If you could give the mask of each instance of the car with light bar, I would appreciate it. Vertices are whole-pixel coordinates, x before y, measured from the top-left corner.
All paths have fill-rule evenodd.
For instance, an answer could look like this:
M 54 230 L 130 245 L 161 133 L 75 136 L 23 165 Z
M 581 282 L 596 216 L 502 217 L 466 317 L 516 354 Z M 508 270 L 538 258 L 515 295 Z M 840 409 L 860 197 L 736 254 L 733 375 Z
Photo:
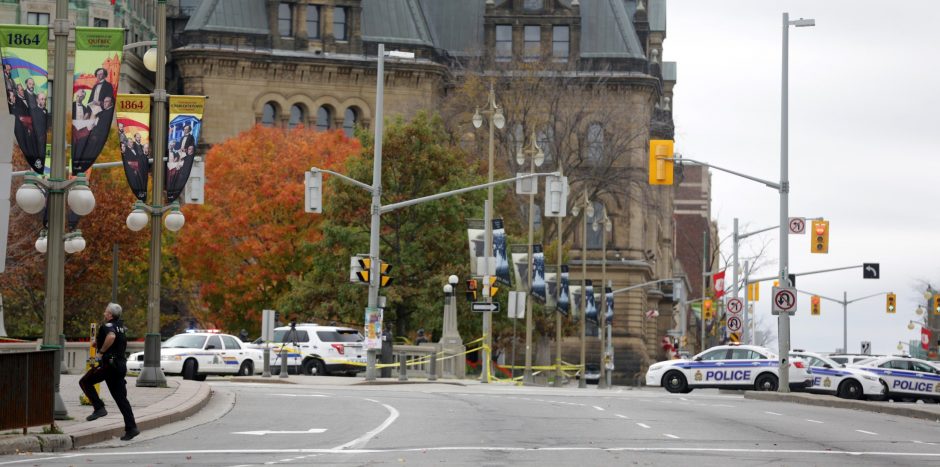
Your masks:
M 821 354 L 795 349 L 790 353 L 791 357 L 801 359 L 810 369 L 813 379 L 813 384 L 804 390 L 808 392 L 833 394 L 841 398 L 850 399 L 864 399 L 883 400 L 888 389 L 887 382 L 872 372 L 859 368 L 847 367 Z
M 251 348 L 234 336 L 211 330 L 206 331 L 191 331 L 176 335 L 161 344 L 160 366 L 165 375 L 180 375 L 185 379 L 202 381 L 209 375 L 231 375 L 248 376 L 261 373 L 263 362 L 263 355 L 260 350 Z M 144 352 L 139 352 L 129 355 L 127 366 L 129 371 L 140 371 L 143 365 Z
M 887 383 L 887 391 L 886 395 L 890 400 L 906 402 L 921 400 L 925 402 L 940 402 L 940 367 L 931 362 L 924 360 L 907 356 L 882 356 L 861 362 L 854 366 L 876 374 Z
M 721 345 L 707 349 L 690 359 L 679 359 L 664 361 L 651 365 L 646 374 L 646 386 L 661 386 L 671 393 L 687 393 L 697 388 L 713 388 L 776 391 L 779 385 L 778 368 L 779 364 L 777 355 L 765 347 L 749 345 Z M 794 389 L 812 385 L 812 378 L 807 367 L 802 360 L 794 360 L 789 363 L 788 372 L 790 387 Z
M 366 352 L 363 335 L 357 329 L 346 327 L 321 325 L 313 323 L 298 323 L 293 326 L 281 326 L 274 329 L 274 337 L 271 347 L 271 374 L 280 374 L 282 350 L 288 365 L 288 372 L 309 375 L 324 375 L 339 374 L 354 375 L 365 370 Z

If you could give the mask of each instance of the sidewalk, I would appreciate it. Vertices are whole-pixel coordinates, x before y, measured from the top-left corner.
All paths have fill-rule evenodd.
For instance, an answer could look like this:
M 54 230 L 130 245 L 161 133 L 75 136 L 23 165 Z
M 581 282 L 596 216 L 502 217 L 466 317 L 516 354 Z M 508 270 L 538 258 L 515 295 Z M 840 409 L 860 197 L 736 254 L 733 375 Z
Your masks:
M 842 399 L 834 396 L 802 393 L 785 393 L 758 391 L 745 391 L 744 399 L 771 401 L 790 402 L 806 405 L 851 409 L 922 419 L 930 421 L 940 422 L 940 404 L 906 403 L 897 403 L 885 401 L 867 401 Z
M 61 375 L 60 392 L 70 420 L 56 420 L 56 425 L 64 434 L 43 434 L 44 427 L 32 427 L 27 434 L 0 434 L 0 455 L 33 452 L 65 451 L 123 435 L 124 429 L 123 419 L 104 382 L 100 386 L 100 394 L 108 412 L 108 416 L 89 422 L 84 420 L 92 411 L 91 406 L 82 406 L 79 401 L 81 390 L 78 384 L 81 375 Z M 136 377 L 126 377 L 128 395 L 139 429 L 144 431 L 184 419 L 197 412 L 207 403 L 212 394 L 208 383 L 171 378 L 167 378 L 168 388 L 144 388 L 136 386 Z

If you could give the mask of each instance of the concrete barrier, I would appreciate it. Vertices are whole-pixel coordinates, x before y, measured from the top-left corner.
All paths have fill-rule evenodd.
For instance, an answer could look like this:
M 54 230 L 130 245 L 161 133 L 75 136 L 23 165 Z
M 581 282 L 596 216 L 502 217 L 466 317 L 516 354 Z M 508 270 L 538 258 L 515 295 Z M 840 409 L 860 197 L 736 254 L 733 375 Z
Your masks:
M 940 422 L 940 404 L 929 405 L 910 403 L 896 403 L 884 401 L 866 401 L 842 399 L 832 396 L 798 393 L 783 393 L 763 391 L 747 391 L 744 395 L 744 399 L 785 402 L 816 406 L 851 409 L 927 420 L 936 422 Z

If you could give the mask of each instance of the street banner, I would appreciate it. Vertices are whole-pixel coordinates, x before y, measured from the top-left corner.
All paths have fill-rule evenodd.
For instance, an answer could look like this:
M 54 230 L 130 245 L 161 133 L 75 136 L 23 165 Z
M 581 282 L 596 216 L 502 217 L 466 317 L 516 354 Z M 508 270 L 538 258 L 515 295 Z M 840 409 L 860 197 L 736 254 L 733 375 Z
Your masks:
M 724 295 L 725 273 L 724 269 L 723 271 L 713 274 L 714 287 L 715 295 L 716 300 Z
M 932 331 L 926 327 L 922 327 L 921 332 L 921 344 L 923 349 L 928 350 L 932 335 Z
M 365 327 L 364 331 L 365 337 L 365 349 L 381 349 L 383 322 L 383 309 L 379 308 L 367 308 L 365 310 Z
M 586 321 L 596 324 L 598 323 L 598 309 L 597 309 L 593 285 L 591 280 L 586 280 L 585 283 L 585 317 Z
M 557 307 L 557 287 L 559 278 L 557 272 L 557 266 L 553 265 L 545 265 L 545 277 L 546 289 L 545 308 L 545 312 L 549 313 Z
M 527 269 L 528 257 L 528 245 L 510 245 L 510 254 L 512 262 L 514 275 L 520 286 L 522 288 L 526 287 L 528 283 L 528 273 Z
M 14 116 L 14 138 L 23 153 L 30 168 L 38 174 L 43 175 L 47 132 L 50 122 L 48 107 L 49 102 L 48 69 L 48 26 L 0 25 L 0 58 L 2 62 L 6 100 L 8 105 L 10 114 Z
M 175 201 L 183 191 L 190 174 L 194 162 L 196 146 L 200 135 L 206 96 L 170 96 L 169 101 L 168 154 L 165 177 L 167 204 Z
M 141 201 L 146 201 L 149 175 L 150 137 L 150 95 L 144 95 L 118 94 L 117 121 L 120 149 L 125 175 L 129 186 L 135 197 Z
M 614 311 L 614 297 L 613 292 L 611 287 L 605 287 L 605 296 L 606 312 L 605 317 L 607 325 L 612 325 L 613 321 Z
M 581 291 L 582 287 L 579 285 L 569 285 L 570 300 L 571 318 L 576 321 L 580 320 L 581 296 Z
M 568 317 L 571 304 L 569 286 L 569 272 L 568 265 L 561 265 L 561 277 L 560 286 L 561 288 L 558 295 L 558 299 L 556 309 L 565 316 Z
M 124 28 L 98 28 L 76 27 L 75 32 L 75 59 L 72 102 L 71 108 L 72 122 L 72 174 L 84 173 L 93 165 L 108 139 L 115 111 L 115 103 L 120 74 L 120 69 L 124 39 Z
M 546 300 L 545 260 L 542 244 L 533 244 L 533 276 L 532 289 L 530 293 L 533 297 L 545 304 Z
M 496 258 L 496 269 L 495 273 L 498 282 L 507 286 L 512 286 L 506 247 L 506 236 L 502 219 L 493 219 L 493 249 L 492 256 Z M 477 271 L 477 259 L 484 257 L 485 239 L 485 225 L 484 220 L 476 219 L 468 219 L 468 235 L 471 276 L 484 276 L 484 271 Z

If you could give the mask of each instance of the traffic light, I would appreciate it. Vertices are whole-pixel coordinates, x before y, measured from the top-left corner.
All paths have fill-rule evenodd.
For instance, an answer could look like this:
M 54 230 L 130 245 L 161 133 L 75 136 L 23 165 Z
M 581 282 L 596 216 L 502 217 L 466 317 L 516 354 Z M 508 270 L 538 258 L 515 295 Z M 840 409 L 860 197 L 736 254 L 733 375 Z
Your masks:
M 674 155 L 674 142 L 671 140 L 650 140 L 649 161 L 649 184 L 654 185 L 673 185 L 674 162 L 670 160 L 665 160 L 664 158 L 672 159 Z
M 934 294 L 931 300 L 931 308 L 934 315 L 940 315 L 940 294 Z
M 747 297 L 748 301 L 756 302 L 759 301 L 760 290 L 759 283 L 751 283 L 747 285 Z
M 886 312 L 892 314 L 896 313 L 896 295 L 893 293 L 888 293 L 886 300 Z
M 467 289 L 466 293 L 466 297 L 469 302 L 473 302 L 476 300 L 478 288 L 477 279 L 470 279 L 466 281 Z
M 304 204 L 305 212 L 310 213 L 322 213 L 322 172 L 318 171 L 305 171 L 305 202 Z
M 371 259 L 369 258 L 360 258 L 358 261 L 363 271 L 356 272 L 357 276 L 361 282 L 370 283 Z M 384 262 L 380 262 L 380 277 L 379 286 L 384 287 L 390 284 L 392 280 L 386 273 L 391 271 L 391 266 Z
M 779 280 L 774 280 L 773 283 L 773 287 L 779 287 Z
M 550 176 L 546 178 L 545 193 L 546 191 L 544 213 L 545 217 L 565 217 L 567 214 L 566 210 L 567 206 L 567 200 L 569 193 L 568 178 L 561 176 Z
M 812 238 L 811 247 L 811 253 L 828 253 L 829 229 L 829 221 L 821 220 L 814 220 L 812 223 L 811 240 Z
M 811 316 L 819 316 L 821 313 L 821 300 L 819 296 L 815 295 L 811 297 Z
M 714 311 L 713 308 L 713 302 L 710 298 L 703 301 L 703 316 L 705 320 L 709 320 L 713 319 L 713 315 Z

